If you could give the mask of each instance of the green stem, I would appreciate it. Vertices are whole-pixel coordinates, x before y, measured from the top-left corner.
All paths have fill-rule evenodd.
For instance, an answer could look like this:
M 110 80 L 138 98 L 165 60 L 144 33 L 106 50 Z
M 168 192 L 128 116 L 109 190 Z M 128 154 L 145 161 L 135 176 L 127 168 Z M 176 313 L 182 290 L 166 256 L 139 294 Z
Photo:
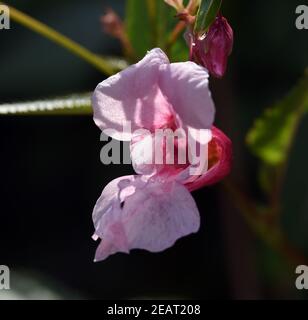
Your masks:
M 291 133 L 291 137 L 288 146 L 287 145 L 286 157 L 282 163 L 278 166 L 277 171 L 277 175 L 276 180 L 274 183 L 272 194 L 270 196 L 271 213 L 273 219 L 280 219 L 281 210 L 280 206 L 282 193 L 287 172 L 290 158 L 291 150 L 293 146 L 300 124 L 305 112 L 305 101 L 308 99 L 303 99 L 297 115 L 297 118 L 292 132 Z
M 0 104 L 0 116 L 5 115 L 92 115 L 93 113 L 91 106 L 91 93 L 85 93 L 83 94 L 75 94 L 68 96 L 62 97 L 58 97 L 53 99 L 36 101 L 14 103 Z
M 112 75 L 114 72 L 113 68 L 101 57 L 93 53 L 79 44 L 46 25 L 16 9 L 10 6 L 8 6 L 10 10 L 10 18 L 13 20 L 39 34 L 58 44 L 89 63 L 100 71 L 108 75 Z M 1 5 L 5 3 L 0 2 Z
M 158 36 L 157 31 L 156 15 L 157 13 L 158 5 L 156 1 L 157 0 L 147 0 L 147 5 L 149 17 L 152 28 L 152 34 L 150 35 L 152 40 L 152 46 L 155 47 L 155 44 L 156 46 Z

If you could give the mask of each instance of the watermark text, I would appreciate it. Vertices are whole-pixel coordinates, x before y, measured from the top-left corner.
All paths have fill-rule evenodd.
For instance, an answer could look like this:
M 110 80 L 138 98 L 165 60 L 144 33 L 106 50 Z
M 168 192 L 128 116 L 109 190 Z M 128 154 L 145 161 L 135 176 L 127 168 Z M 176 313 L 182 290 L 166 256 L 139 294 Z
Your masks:
M 298 7 L 297 5 L 296 11 L 295 11 L 298 16 L 297 16 L 295 24 L 297 29 L 301 30 L 306 29 L 307 31 L 308 27 L 308 6 L 304 5 L 299 5 Z
M 0 5 L 0 30 L 6 29 L 10 29 L 10 11 L 8 6 L 4 5 Z
M 10 271 L 8 267 L 4 265 L 0 265 L 0 290 L 9 290 L 10 288 Z
M 300 275 L 296 278 L 295 285 L 298 290 L 302 290 L 304 289 L 308 290 L 308 266 L 302 265 L 301 265 L 297 267 L 295 273 Z

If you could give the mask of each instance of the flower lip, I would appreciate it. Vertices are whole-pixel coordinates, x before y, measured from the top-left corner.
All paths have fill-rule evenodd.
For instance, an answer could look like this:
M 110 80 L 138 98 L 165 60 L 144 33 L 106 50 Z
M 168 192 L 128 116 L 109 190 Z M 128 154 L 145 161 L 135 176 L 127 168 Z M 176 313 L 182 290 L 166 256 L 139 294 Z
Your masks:
M 198 231 L 200 224 L 200 218 L 197 206 L 188 190 L 182 185 L 175 181 L 171 181 L 161 184 L 159 180 L 153 179 L 142 181 L 140 176 L 130 176 L 119 178 L 108 184 L 103 191 L 93 211 L 93 219 L 95 223 L 95 238 L 102 238 L 96 252 L 95 261 L 100 261 L 117 252 L 129 253 L 131 249 L 145 249 L 152 252 L 160 252 L 172 246 L 179 238 Z M 119 191 L 119 185 L 122 179 L 130 181 L 131 185 L 135 187 L 135 192 L 126 195 L 125 204 L 122 208 L 118 195 Z M 106 211 L 106 204 L 112 203 L 112 207 Z

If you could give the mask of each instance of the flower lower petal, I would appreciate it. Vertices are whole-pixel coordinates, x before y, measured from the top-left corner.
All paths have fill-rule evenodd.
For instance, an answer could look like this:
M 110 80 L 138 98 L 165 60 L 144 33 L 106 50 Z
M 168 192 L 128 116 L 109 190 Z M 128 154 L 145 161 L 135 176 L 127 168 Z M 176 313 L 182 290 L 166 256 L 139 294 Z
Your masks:
M 198 210 L 194 200 L 188 190 L 182 185 L 174 181 L 162 183 L 153 179 L 146 180 L 142 177 L 130 177 L 118 178 L 105 188 L 94 210 L 93 216 L 96 229 L 96 233 L 102 240 L 97 250 L 95 261 L 103 260 L 113 253 L 120 252 L 124 252 L 128 253 L 131 249 L 144 249 L 153 252 L 157 252 L 162 251 L 172 246 L 179 238 L 198 231 L 200 224 L 200 218 Z M 120 192 L 125 192 L 126 194 L 121 203 Z M 124 186 L 119 186 L 119 182 L 126 181 Z M 134 188 L 133 192 L 127 192 L 132 187 Z M 108 206 L 107 201 L 111 201 Z M 99 213 L 103 209 L 103 214 Z

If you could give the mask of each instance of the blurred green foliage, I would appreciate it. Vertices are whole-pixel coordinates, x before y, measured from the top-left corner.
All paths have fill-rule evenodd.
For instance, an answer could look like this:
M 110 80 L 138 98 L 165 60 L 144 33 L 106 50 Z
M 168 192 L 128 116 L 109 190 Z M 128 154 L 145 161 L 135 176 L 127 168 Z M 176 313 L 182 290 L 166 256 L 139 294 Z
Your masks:
M 300 81 L 286 97 L 271 108 L 265 110 L 264 115 L 256 120 L 253 128 L 249 132 L 247 138 L 247 143 L 252 152 L 257 156 L 265 163 L 269 165 L 278 165 L 284 162 L 288 156 L 291 144 L 297 129 L 299 122 L 304 114 L 304 113 L 308 111 L 308 72 L 306 72 L 304 77 Z
M 206 32 L 215 19 L 220 9 L 222 4 L 222 0 L 202 0 L 198 11 L 195 25 L 194 30 L 197 33 L 202 33 Z

